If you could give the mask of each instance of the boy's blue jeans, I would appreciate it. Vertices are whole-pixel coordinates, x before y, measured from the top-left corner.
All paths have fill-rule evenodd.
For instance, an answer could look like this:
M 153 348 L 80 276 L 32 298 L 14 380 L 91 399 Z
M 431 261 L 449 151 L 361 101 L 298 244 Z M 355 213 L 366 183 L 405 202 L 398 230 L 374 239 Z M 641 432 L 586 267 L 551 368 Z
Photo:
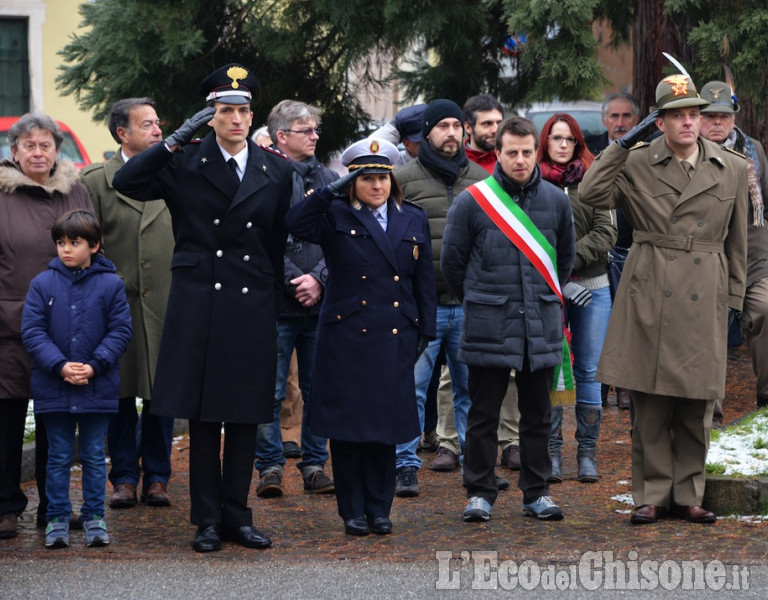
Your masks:
M 70 413 L 46 413 L 40 416 L 44 417 L 49 447 L 47 467 L 46 492 L 48 503 L 46 517 L 49 522 L 56 517 L 69 521 L 72 508 L 69 491 L 70 483 L 70 469 L 75 455 L 75 429 L 79 431 L 79 452 L 82 469 L 82 488 L 83 502 L 80 515 L 89 519 L 96 515 L 103 517 L 105 513 L 105 490 L 107 475 L 105 457 L 105 440 L 110 414 L 101 413 L 74 414 Z

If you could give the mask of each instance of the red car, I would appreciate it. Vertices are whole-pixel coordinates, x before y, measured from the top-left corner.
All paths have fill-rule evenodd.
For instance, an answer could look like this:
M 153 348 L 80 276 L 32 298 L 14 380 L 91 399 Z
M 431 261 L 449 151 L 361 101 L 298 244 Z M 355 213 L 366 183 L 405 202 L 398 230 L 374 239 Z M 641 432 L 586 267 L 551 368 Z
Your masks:
M 60 128 L 64 137 L 60 150 L 60 154 L 61 158 L 72 161 L 79 170 L 91 163 L 90 159 L 85 148 L 77 137 L 68 126 L 59 121 L 56 121 Z M 9 129 L 19 118 L 19 116 L 6 116 L 0 118 L 0 159 L 11 158 L 11 152 L 7 141 L 7 137 Z

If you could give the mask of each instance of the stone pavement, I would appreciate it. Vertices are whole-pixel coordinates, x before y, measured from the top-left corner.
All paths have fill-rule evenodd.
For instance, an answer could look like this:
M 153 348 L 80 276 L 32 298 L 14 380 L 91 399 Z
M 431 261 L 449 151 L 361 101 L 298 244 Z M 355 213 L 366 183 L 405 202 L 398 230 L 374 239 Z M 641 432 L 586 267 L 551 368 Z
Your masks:
M 459 472 L 437 473 L 424 468 L 419 473 L 421 497 L 410 499 L 396 498 L 391 515 L 395 525 L 393 535 L 358 538 L 345 535 L 333 497 L 304 494 L 300 475 L 291 459 L 286 466 L 284 497 L 264 500 L 255 496 L 256 476 L 252 488 L 253 522 L 273 539 L 273 548 L 263 551 L 245 549 L 227 543 L 221 552 L 198 556 L 189 547 L 195 528 L 188 523 L 188 438 L 180 437 L 173 449 L 174 474 L 169 488 L 174 504 L 168 508 L 152 508 L 141 505 L 129 510 L 106 510 L 111 544 L 98 550 L 83 547 L 82 533 L 74 531 L 70 548 L 53 551 L 44 549 L 42 532 L 35 528 L 36 489 L 32 481 L 23 486 L 30 500 L 18 538 L 0 541 L 0 563 L 12 557 L 29 565 L 50 565 L 49 561 L 75 559 L 96 565 L 107 559 L 147 564 L 147 560 L 216 564 L 223 568 L 245 561 L 255 567 L 278 564 L 288 568 L 294 565 L 431 565 L 437 575 L 436 551 L 451 552 L 459 565 L 462 551 L 497 551 L 498 560 L 532 560 L 539 564 L 576 564 L 585 552 L 613 551 L 615 558 L 721 561 L 728 565 L 768 565 L 768 520 L 723 518 L 711 525 L 698 525 L 676 520 L 664 520 L 655 525 L 633 526 L 629 523 L 630 505 L 613 498 L 630 492 L 630 445 L 628 412 L 618 410 L 613 399 L 604 417 L 598 454 L 601 477 L 597 484 L 579 484 L 575 479 L 575 419 L 572 408 L 566 409 L 564 466 L 565 482 L 551 487 L 551 493 L 566 513 L 562 522 L 540 522 L 522 515 L 521 493 L 516 487 L 517 473 L 499 467 L 498 473 L 511 481 L 511 489 L 501 492 L 493 510 L 492 520 L 484 524 L 462 522 L 461 514 L 466 502 Z M 725 404 L 725 422 L 741 417 L 754 407 L 754 379 L 746 351 L 738 348 L 729 364 L 728 394 Z M 74 471 L 73 483 L 76 506 L 80 472 Z M 426 467 L 432 456 L 423 455 Z

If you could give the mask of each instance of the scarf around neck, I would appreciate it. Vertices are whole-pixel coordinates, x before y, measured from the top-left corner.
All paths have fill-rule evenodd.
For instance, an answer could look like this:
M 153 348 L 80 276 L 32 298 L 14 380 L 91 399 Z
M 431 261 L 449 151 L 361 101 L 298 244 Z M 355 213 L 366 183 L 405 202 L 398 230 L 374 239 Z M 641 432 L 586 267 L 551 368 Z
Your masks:
M 438 177 L 447 185 L 453 185 L 458 178 L 461 171 L 468 163 L 468 159 L 461 143 L 459 145 L 459 150 L 456 156 L 451 159 L 447 159 L 438 154 L 433 148 L 427 139 L 423 139 L 419 145 L 418 158 L 421 164 L 431 172 Z
M 547 161 L 539 162 L 542 178 L 562 188 L 577 184 L 581 181 L 586 170 L 583 165 L 582 161 L 577 158 L 564 165 Z

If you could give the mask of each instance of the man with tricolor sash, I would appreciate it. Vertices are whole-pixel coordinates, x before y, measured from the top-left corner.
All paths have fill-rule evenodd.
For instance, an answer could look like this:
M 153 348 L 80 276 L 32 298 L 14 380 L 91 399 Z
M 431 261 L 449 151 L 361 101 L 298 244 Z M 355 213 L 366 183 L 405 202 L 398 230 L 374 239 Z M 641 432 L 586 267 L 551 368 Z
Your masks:
M 458 357 L 468 365 L 471 405 L 468 417 L 464 471 L 464 483 L 469 501 L 463 515 L 466 521 L 487 521 L 497 494 L 494 472 L 499 414 L 511 369 L 515 369 L 520 413 L 521 472 L 517 483 L 523 493 L 523 514 L 545 520 L 561 520 L 564 514 L 549 495 L 548 479 L 551 469 L 548 444 L 551 422 L 550 392 L 554 381 L 566 379 L 571 365 L 563 338 L 562 315 L 563 300 L 582 291 L 566 285 L 575 255 L 575 235 L 570 204 L 565 193 L 542 179 L 536 162 L 537 132 L 532 122 L 518 117 L 503 121 L 497 132 L 495 146 L 498 162 L 493 174 L 460 194 L 449 211 L 440 264 L 448 286 L 463 303 L 465 319 Z

